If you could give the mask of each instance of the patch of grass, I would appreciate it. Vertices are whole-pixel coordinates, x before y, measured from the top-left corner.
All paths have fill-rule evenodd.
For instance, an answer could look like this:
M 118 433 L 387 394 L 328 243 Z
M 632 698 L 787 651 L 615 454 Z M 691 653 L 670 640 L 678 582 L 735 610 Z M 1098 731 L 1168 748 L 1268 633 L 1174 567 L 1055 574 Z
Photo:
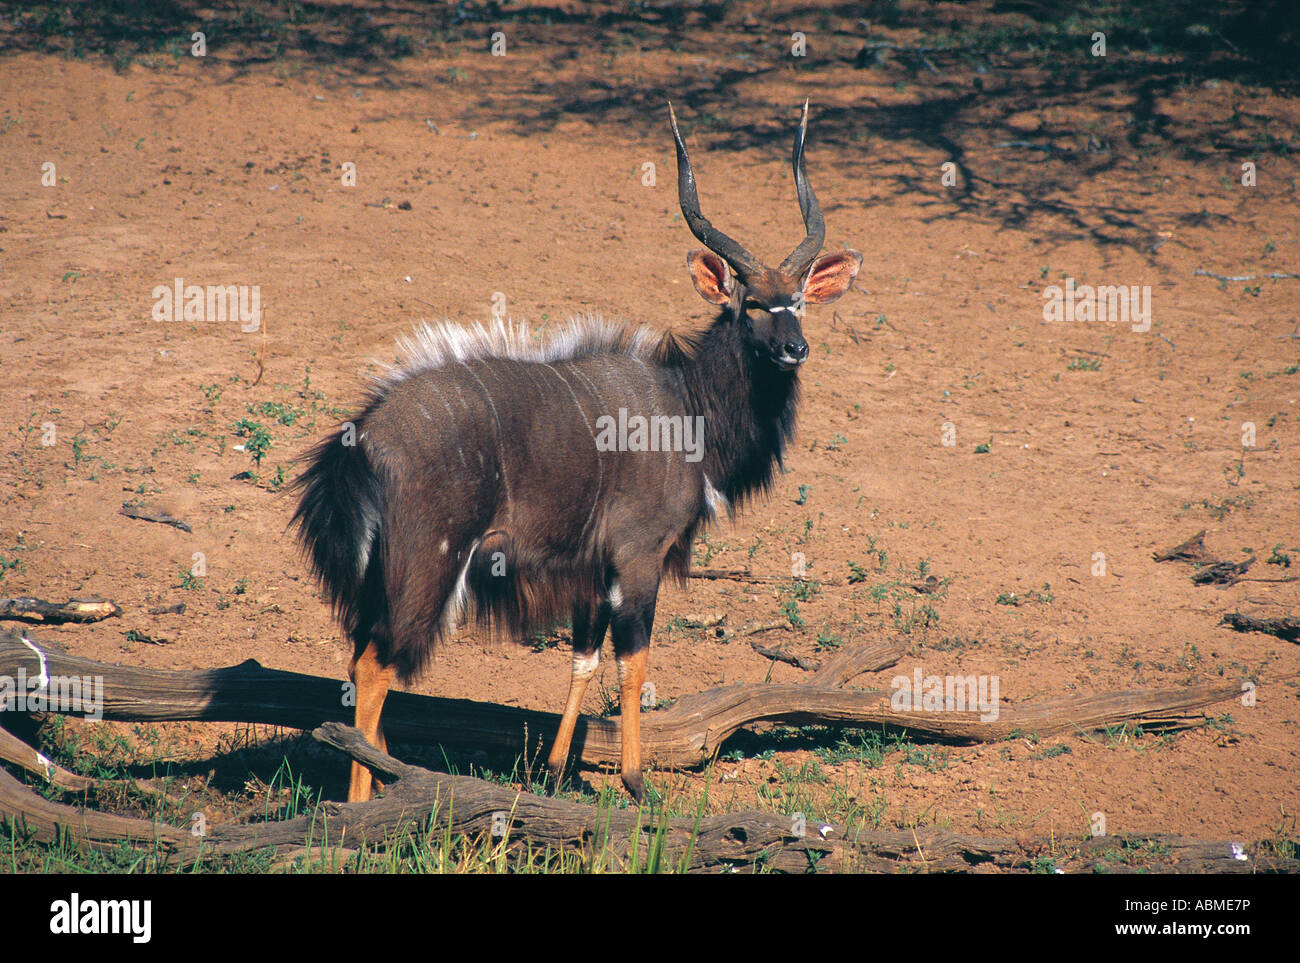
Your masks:
M 1033 590 L 1024 595 L 1008 592 L 1000 593 L 996 599 L 996 604 L 1012 606 L 1019 606 L 1032 603 L 1051 604 L 1054 600 L 1054 596 L 1051 592 L 1050 583 L 1044 583 L 1042 590 Z
M 789 597 L 784 600 L 780 606 L 781 613 L 787 620 L 792 627 L 796 629 L 801 629 L 805 627 L 806 623 L 801 614 L 799 609 L 798 602 L 795 598 Z
M 820 590 L 820 584 L 815 581 L 803 579 L 793 579 L 787 589 L 787 592 L 793 597 L 801 601 L 811 601 L 817 595 Z
M 1072 753 L 1070 746 L 1065 744 L 1057 744 L 1052 746 L 1046 747 L 1041 751 L 1030 756 L 1031 759 L 1041 760 L 1048 759 L 1063 755 Z
M 780 599 L 780 611 L 794 629 L 801 629 L 805 627 L 806 623 L 799 609 L 799 602 L 813 600 L 820 588 L 819 583 L 809 580 L 793 579 L 777 592 Z
M 900 632 L 910 635 L 917 628 L 921 629 L 923 634 L 940 622 L 940 617 L 936 609 L 928 602 L 912 602 L 909 609 L 901 602 L 896 602 L 892 613 L 895 626 Z
M 10 557 L 0 556 L 0 582 L 2 582 L 10 571 L 22 571 L 23 567 L 22 559 L 16 554 L 28 549 L 24 536 L 20 533 L 16 538 L 14 547 L 9 552 Z
M 234 424 L 233 429 L 236 434 L 248 439 L 245 443 L 245 451 L 252 457 L 259 468 L 263 457 L 268 453 L 272 446 L 272 439 L 270 433 L 262 423 L 244 418 Z
M 1278 826 L 1273 829 L 1273 835 L 1271 839 L 1261 841 L 1261 850 L 1280 858 L 1293 859 L 1300 859 L 1300 844 L 1297 840 L 1297 821 L 1295 816 L 1287 814 L 1285 808 L 1282 808 Z
M 1105 746 L 1112 748 L 1127 747 L 1138 748 L 1137 744 L 1148 732 L 1139 724 L 1126 722 L 1116 726 L 1107 726 L 1101 730 Z
M 878 730 L 847 729 L 842 732 L 834 746 L 815 750 L 816 754 L 829 765 L 850 761 L 864 764 L 870 768 L 883 768 L 886 756 L 894 752 L 902 751 L 907 742 L 904 735 L 896 731 L 888 733 Z
M 817 636 L 815 649 L 819 652 L 832 651 L 839 649 L 843 643 L 841 636 L 824 630 L 819 632 Z
M 1222 520 L 1235 509 L 1248 509 L 1253 506 L 1255 496 L 1245 493 L 1240 495 L 1223 498 L 1219 503 L 1212 503 L 1205 498 L 1196 503 L 1188 502 L 1183 504 L 1183 510 L 1189 510 L 1195 507 L 1202 507 L 1216 519 Z
M 71 447 L 73 455 L 73 470 L 78 470 L 82 462 L 89 459 L 87 453 L 89 446 L 89 442 L 82 434 L 76 434 L 71 441 Z
M 909 744 L 903 747 L 904 756 L 902 764 L 923 768 L 926 772 L 937 772 L 945 770 L 949 767 L 951 760 L 951 751 L 945 748 L 926 747 Z
M 959 651 L 969 646 L 974 646 L 978 645 L 978 641 L 974 639 L 960 636 L 946 636 L 931 647 L 939 651 L 948 652 Z
M 1155 862 L 1162 862 L 1168 859 L 1172 847 L 1166 842 L 1147 839 L 1134 839 L 1124 838 L 1118 848 L 1105 851 L 1098 858 L 1110 862 L 1116 862 L 1128 866 L 1145 866 Z
M 1208 718 L 1203 723 L 1204 728 L 1214 734 L 1216 743 L 1220 745 L 1229 745 L 1239 742 L 1242 734 L 1237 730 L 1233 717 L 1229 712 L 1219 716 Z
M 722 549 L 710 540 L 709 533 L 705 531 L 700 533 L 693 549 L 694 561 L 702 567 L 708 566 L 717 553 Z
M 538 653 L 559 647 L 561 643 L 571 641 L 571 628 L 564 626 L 535 632 L 525 637 L 524 641 L 534 653 Z
M 267 401 L 256 404 L 248 404 L 247 408 L 250 414 L 256 414 L 273 419 L 282 425 L 289 426 L 308 416 L 308 412 L 304 409 L 280 402 Z

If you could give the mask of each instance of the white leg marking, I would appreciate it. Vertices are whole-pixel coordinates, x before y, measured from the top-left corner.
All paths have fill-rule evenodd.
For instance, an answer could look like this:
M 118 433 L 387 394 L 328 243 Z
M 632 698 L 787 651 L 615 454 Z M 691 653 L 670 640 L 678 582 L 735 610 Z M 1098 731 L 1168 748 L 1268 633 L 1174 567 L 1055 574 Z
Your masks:
M 575 679 L 590 679 L 594 674 L 598 666 L 600 657 L 599 651 L 588 655 L 574 654 L 572 674 Z

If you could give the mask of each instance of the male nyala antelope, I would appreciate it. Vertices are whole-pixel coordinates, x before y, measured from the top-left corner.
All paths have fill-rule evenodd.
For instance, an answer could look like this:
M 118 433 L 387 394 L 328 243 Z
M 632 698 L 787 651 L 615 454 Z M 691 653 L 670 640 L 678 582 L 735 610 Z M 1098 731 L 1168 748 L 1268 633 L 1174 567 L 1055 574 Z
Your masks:
M 455 625 L 470 599 L 480 619 L 516 636 L 572 616 L 573 679 L 548 764 L 557 785 L 564 771 L 579 710 L 609 627 L 621 680 L 621 780 L 637 802 L 644 798 L 639 711 L 657 595 L 665 573 L 684 579 L 699 526 L 769 487 L 794 429 L 799 369 L 810 353 L 801 329 L 802 305 L 831 302 L 847 290 L 861 265 L 862 255 L 850 249 L 818 257 L 826 235 L 823 217 L 805 171 L 806 103 L 793 148 L 794 177 L 807 235 L 777 269 L 770 268 L 702 216 L 686 147 L 669 106 L 677 153 L 679 202 L 692 233 L 708 248 L 690 252 L 687 264 L 698 294 L 722 310 L 707 331 L 679 340 L 590 319 L 571 320 L 541 348 L 533 347 L 526 325 L 422 326 L 398 343 L 404 361 L 377 379 L 359 416 L 313 448 L 295 485 L 301 496 L 293 521 L 354 649 L 349 672 L 356 685 L 356 725 L 374 746 L 386 748 L 380 713 L 393 678 L 407 682 L 426 666 L 437 640 Z M 610 444 L 608 427 L 621 417 L 654 427 L 703 425 L 702 445 L 690 452 L 679 444 Z M 367 800 L 373 784 L 369 770 L 354 762 L 348 800 Z

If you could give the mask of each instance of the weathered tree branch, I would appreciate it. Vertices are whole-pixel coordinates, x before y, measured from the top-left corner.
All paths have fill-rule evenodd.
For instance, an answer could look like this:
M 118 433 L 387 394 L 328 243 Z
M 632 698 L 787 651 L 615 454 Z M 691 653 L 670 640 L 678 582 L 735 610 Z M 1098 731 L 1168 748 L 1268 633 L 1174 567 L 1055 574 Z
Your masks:
M 1203 529 L 1182 543 L 1163 552 L 1153 553 L 1153 560 L 1157 562 L 1174 561 L 1186 561 L 1201 564 L 1210 564 L 1219 560 L 1210 554 L 1203 543 L 1207 531 Z
M 130 518 L 158 523 L 171 526 L 188 533 L 192 532 L 191 526 L 187 523 L 174 517 L 164 510 L 160 509 L 152 509 L 141 504 L 124 503 L 119 510 L 119 514 Z
M 666 818 L 650 811 L 602 810 L 563 800 L 540 797 L 466 777 L 440 774 L 402 763 L 370 746 L 357 730 L 333 720 L 317 727 L 313 735 L 373 769 L 389 786 L 383 798 L 367 803 L 322 803 L 312 814 L 276 823 L 219 826 L 198 837 L 181 828 L 106 814 L 43 799 L 0 768 L 0 812 L 18 831 L 46 841 L 71 832 L 93 847 L 114 848 L 124 841 L 155 848 L 186 866 L 202 858 L 269 848 L 281 856 L 324 847 L 336 852 L 374 842 L 410 826 L 444 826 L 458 836 L 506 831 L 503 839 L 603 855 L 613 869 L 649 849 L 652 837 L 670 866 L 697 872 L 767 868 L 785 871 L 891 870 L 958 871 L 982 863 L 1008 871 L 1027 870 L 1043 841 L 1030 846 L 928 830 L 860 833 L 846 840 L 844 826 L 799 823 L 791 816 L 746 811 L 698 819 Z M 1205 686 L 1167 691 L 1108 694 L 1001 708 L 997 720 L 981 721 L 975 712 L 902 712 L 891 709 L 886 692 L 840 689 L 852 677 L 896 664 L 903 651 L 894 643 L 871 643 L 838 651 L 803 686 L 733 685 L 690 696 L 647 716 L 642 736 L 647 756 L 666 766 L 698 765 L 740 728 L 758 723 L 843 725 L 885 724 L 948 739 L 998 740 L 1019 731 L 1042 733 L 1109 725 L 1125 719 L 1171 720 L 1191 708 L 1237 695 L 1237 686 Z M 93 676 L 103 681 L 102 718 L 141 720 L 194 719 L 255 722 L 304 728 L 349 715 L 339 682 L 264 668 L 254 662 L 202 672 L 173 672 L 109 665 L 67 655 L 51 647 L 0 629 L 0 676 L 45 679 L 50 711 L 69 711 L 55 702 L 66 678 Z M 452 748 L 519 752 L 555 732 L 555 715 L 505 707 L 395 693 L 384 716 L 387 733 L 394 742 L 437 742 Z M 1167 844 L 1183 860 L 1178 869 L 1232 871 L 1286 868 L 1296 861 L 1243 862 L 1228 844 L 1175 840 Z M 586 765 L 618 761 L 618 727 L 613 720 L 583 718 L 574 747 Z M 0 735 L 0 757 L 36 772 L 64 790 L 84 791 L 91 782 L 50 764 L 18 740 Z
M 1210 272 L 1199 268 L 1194 271 L 1195 276 L 1207 276 L 1225 282 L 1232 281 L 1236 282 L 1263 279 L 1300 279 L 1300 274 L 1296 274 L 1280 272 L 1274 272 L 1259 276 L 1249 275 L 1228 276 Z
M 767 583 L 780 584 L 787 584 L 793 581 L 815 581 L 791 576 L 781 576 L 756 574 L 741 570 L 722 570 L 692 569 L 688 574 L 689 578 L 708 580 L 717 580 L 740 581 L 761 584 Z M 838 579 L 820 578 L 815 580 L 819 585 L 830 586 L 842 586 L 846 584 L 843 580 Z
M 17 765 L 27 771 L 37 775 L 53 786 L 63 790 L 82 791 L 95 787 L 95 780 L 75 774 L 55 764 L 40 753 L 4 728 L 0 728 L 0 759 Z
M 750 641 L 751 648 L 758 654 L 766 658 L 786 663 L 805 671 L 817 671 L 821 666 L 820 661 L 807 659 L 801 656 L 789 653 L 780 648 L 762 646 L 759 642 Z
M 1224 614 L 1222 622 L 1240 632 L 1255 631 L 1266 633 L 1291 642 L 1300 642 L 1300 618 L 1289 616 L 1278 618 L 1261 618 L 1238 612 Z
M 630 865 L 634 846 L 642 864 L 653 843 L 662 853 L 661 865 L 691 872 L 748 871 L 760 868 L 789 872 L 886 871 L 961 872 L 981 864 L 1005 872 L 1029 872 L 1045 852 L 1063 869 L 1087 872 L 1132 852 L 1162 853 L 1160 868 L 1178 872 L 1296 872 L 1300 861 L 1275 855 L 1265 846 L 1164 837 L 1100 837 L 1062 846 L 1061 840 L 982 839 L 934 829 L 847 832 L 845 827 L 773 813 L 745 812 L 699 818 L 664 817 L 649 810 L 603 809 L 529 794 L 468 777 L 440 774 L 402 763 L 371 747 L 357 729 L 332 722 L 316 729 L 313 737 L 365 764 L 389 784 L 384 797 L 363 804 L 324 802 L 311 814 L 275 823 L 217 826 L 201 836 L 168 825 L 92 812 L 45 800 L 0 769 L 0 810 L 16 831 L 46 841 L 70 832 L 95 848 L 114 849 L 124 841 L 157 848 L 186 866 L 203 857 L 270 849 L 285 858 L 309 852 L 351 852 L 408 828 L 498 839 L 507 846 L 521 842 L 598 856 L 613 870 Z
M 121 608 L 111 601 L 96 598 L 86 599 L 72 599 L 62 603 L 54 603 L 32 597 L 0 598 L 0 619 L 52 624 L 57 623 L 92 623 L 121 614 Z
M 839 689 L 850 678 L 896 664 L 903 650 L 892 642 L 876 642 L 846 648 L 823 665 L 809 685 L 741 684 L 716 688 L 682 698 L 667 708 L 646 714 L 641 737 L 645 756 L 661 767 L 688 767 L 703 764 L 732 734 L 755 723 L 855 727 L 883 725 L 938 739 L 982 742 L 999 741 L 1019 733 L 1044 735 L 1140 720 L 1153 724 L 1170 724 L 1189 711 L 1240 695 L 1240 686 L 1222 684 L 1104 693 L 998 707 L 995 719 L 983 720 L 979 711 L 906 711 L 892 708 L 887 692 Z M 253 660 L 225 669 L 179 672 L 110 665 L 74 657 L 0 630 L 0 675 L 15 676 L 21 667 L 29 680 L 43 671 L 56 680 L 91 677 L 102 680 L 102 718 L 135 721 L 203 720 L 256 723 L 310 729 L 326 721 L 349 721 L 353 711 L 343 703 L 343 682 L 265 668 Z M 461 700 L 392 693 L 384 710 L 384 728 L 391 741 L 442 745 L 453 749 L 529 755 L 547 746 L 559 723 L 557 714 Z M 620 761 L 619 723 L 613 719 L 582 716 L 573 738 L 574 759 L 589 766 Z M 48 705 L 49 711 L 85 711 Z

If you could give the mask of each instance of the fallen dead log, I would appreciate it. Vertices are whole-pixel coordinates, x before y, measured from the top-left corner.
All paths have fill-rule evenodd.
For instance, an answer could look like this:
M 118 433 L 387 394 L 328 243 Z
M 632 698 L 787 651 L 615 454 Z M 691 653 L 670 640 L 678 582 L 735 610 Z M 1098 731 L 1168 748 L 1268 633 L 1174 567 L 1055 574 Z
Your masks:
M 766 658 L 786 663 L 805 671 L 817 671 L 821 666 L 820 662 L 789 653 L 780 648 L 766 647 L 757 642 L 751 641 L 751 648 L 758 654 Z
M 155 799 L 163 799 L 176 804 L 176 799 L 145 779 L 97 779 L 74 773 L 56 764 L 4 728 L 0 728 L 0 758 L 38 776 L 49 785 L 60 790 L 83 793 L 95 790 L 124 787 Z
M 1163 552 L 1152 553 L 1155 562 L 1176 561 L 1184 561 L 1201 564 L 1209 564 L 1219 561 L 1216 557 L 1212 556 L 1205 547 L 1204 540 L 1207 531 L 1203 529 L 1182 543 Z
M 894 666 L 903 655 L 903 648 L 886 645 L 882 647 L 878 642 L 842 647 L 815 671 L 810 684 L 823 687 L 839 688 L 863 673 L 877 671 Z
M 186 867 L 204 858 L 269 849 L 284 860 L 306 852 L 330 856 L 351 852 L 406 830 L 482 838 L 508 847 L 522 845 L 580 852 L 614 870 L 647 865 L 649 852 L 657 852 L 660 867 L 689 872 L 747 872 L 763 869 L 795 873 L 857 871 L 963 872 L 972 871 L 1030 872 L 1048 855 L 1061 871 L 1121 870 L 1127 867 L 1175 872 L 1297 872 L 1300 861 L 1275 855 L 1266 845 L 1182 839 L 1177 837 L 1102 837 L 1080 841 L 984 839 L 929 828 L 857 832 L 836 824 L 800 820 L 796 814 L 745 812 L 698 818 L 668 817 L 650 810 L 606 809 L 530 794 L 471 778 L 437 773 L 400 762 L 369 745 L 357 729 L 332 722 L 317 729 L 312 736 L 365 764 L 388 784 L 384 797 L 365 803 L 323 803 L 310 814 L 279 822 L 217 826 L 200 835 L 170 825 L 88 811 L 43 799 L 0 768 L 0 811 L 14 831 L 46 842 L 70 833 L 96 849 L 116 849 L 124 842 L 158 849 Z M 1143 861 L 1135 866 L 1125 857 L 1141 853 Z
M 1153 558 L 1156 562 L 1175 561 L 1189 562 L 1197 566 L 1191 580 L 1198 585 L 1214 584 L 1226 588 L 1241 581 L 1287 581 L 1291 579 L 1247 579 L 1243 577 L 1257 559 L 1252 556 L 1240 562 L 1220 560 L 1208 552 L 1204 545 L 1206 531 L 1202 530 L 1184 542 L 1164 552 L 1153 553 Z
M 0 728 L 0 759 L 17 765 L 27 771 L 39 776 L 51 785 L 62 790 L 84 791 L 95 787 L 95 780 L 71 772 L 55 764 L 43 755 L 4 728 Z
M 722 570 L 692 569 L 688 574 L 689 578 L 708 580 L 720 580 L 748 582 L 758 584 L 770 583 L 777 584 L 787 584 L 793 581 L 797 582 L 814 581 L 796 576 L 781 576 L 757 574 L 742 570 Z M 843 580 L 835 579 L 815 579 L 819 586 L 842 586 L 846 584 Z
M 1253 556 L 1241 562 L 1220 561 L 1206 567 L 1201 568 L 1193 574 L 1192 581 L 1199 585 L 1214 584 L 1226 587 L 1235 584 L 1254 563 L 1255 559 Z
M 119 849 L 123 842 L 137 845 L 160 845 L 165 851 L 181 853 L 188 851 L 198 855 L 197 842 L 184 830 L 151 821 L 119 816 L 67 805 L 46 799 L 24 786 L 4 769 L 0 767 L 0 814 L 9 830 L 23 838 L 30 837 L 42 842 L 49 842 L 64 836 L 72 836 L 92 848 L 106 850 Z
M 1274 272 L 1260 276 L 1248 275 L 1227 276 L 1211 272 L 1199 268 L 1194 271 L 1194 276 L 1207 276 L 1224 282 L 1233 281 L 1247 281 L 1261 279 L 1300 279 L 1300 275 L 1281 272 Z
M 164 510 L 158 509 L 153 509 L 141 504 L 124 503 L 118 513 L 127 517 L 171 526 L 188 533 L 192 532 L 191 526 L 187 523 L 174 517 Z
M 892 708 L 888 692 L 840 689 L 856 675 L 889 667 L 900 659 L 903 649 L 890 641 L 854 645 L 831 658 L 806 685 L 740 684 L 711 689 L 679 699 L 669 707 L 646 714 L 642 723 L 643 755 L 661 767 L 696 767 L 709 759 L 729 736 L 755 723 L 844 727 L 885 726 L 936 739 L 979 742 L 999 741 L 1019 734 L 1043 736 L 1066 731 L 1098 729 L 1136 720 L 1151 725 L 1174 724 L 1193 710 L 1239 696 L 1240 685 L 1224 684 L 1104 693 L 997 707 L 996 718 L 982 719 L 979 711 L 908 711 Z M 42 673 L 56 681 L 92 678 L 101 718 L 132 721 L 198 720 L 257 723 L 309 730 L 326 721 L 350 721 L 352 709 L 344 704 L 344 682 L 266 668 L 252 660 L 228 668 L 188 672 L 110 665 L 68 655 L 48 646 L 0 629 L 0 676 L 36 678 Z M 469 701 L 392 692 L 384 711 L 384 729 L 391 741 L 441 745 L 457 752 L 478 750 L 529 757 L 548 746 L 559 722 L 557 714 Z M 621 750 L 618 720 L 585 716 L 579 719 L 573 742 L 574 761 L 591 766 L 619 762 Z M 52 701 L 38 710 L 82 712 L 83 708 L 63 708 Z M 53 695 L 68 688 L 55 685 L 49 690 Z
M 689 614 L 676 617 L 675 622 L 683 628 L 699 629 L 714 628 L 720 634 L 724 631 L 721 627 L 728 617 L 724 611 L 704 614 Z
M 81 599 L 71 599 L 62 603 L 54 603 L 32 597 L 0 598 L 0 619 L 50 624 L 63 623 L 92 623 L 121 614 L 121 608 L 111 601 L 97 598 Z
M 788 630 L 792 628 L 788 620 L 774 620 L 765 622 L 747 622 L 738 627 L 728 638 L 741 638 L 752 635 L 780 629 Z
M 856 645 L 840 649 L 827 661 L 821 662 L 789 654 L 783 650 L 764 647 L 752 640 L 750 645 L 758 654 L 791 664 L 813 674 L 809 684 L 823 687 L 838 688 L 864 672 L 878 671 L 896 664 L 901 652 L 896 654 L 890 649 L 883 650 L 871 645 Z M 771 623 L 770 628 L 789 628 L 788 623 Z
M 1224 614 L 1222 622 L 1241 632 L 1256 631 L 1272 635 L 1291 642 L 1300 642 L 1300 618 L 1289 616 L 1278 618 L 1261 618 L 1238 612 Z

